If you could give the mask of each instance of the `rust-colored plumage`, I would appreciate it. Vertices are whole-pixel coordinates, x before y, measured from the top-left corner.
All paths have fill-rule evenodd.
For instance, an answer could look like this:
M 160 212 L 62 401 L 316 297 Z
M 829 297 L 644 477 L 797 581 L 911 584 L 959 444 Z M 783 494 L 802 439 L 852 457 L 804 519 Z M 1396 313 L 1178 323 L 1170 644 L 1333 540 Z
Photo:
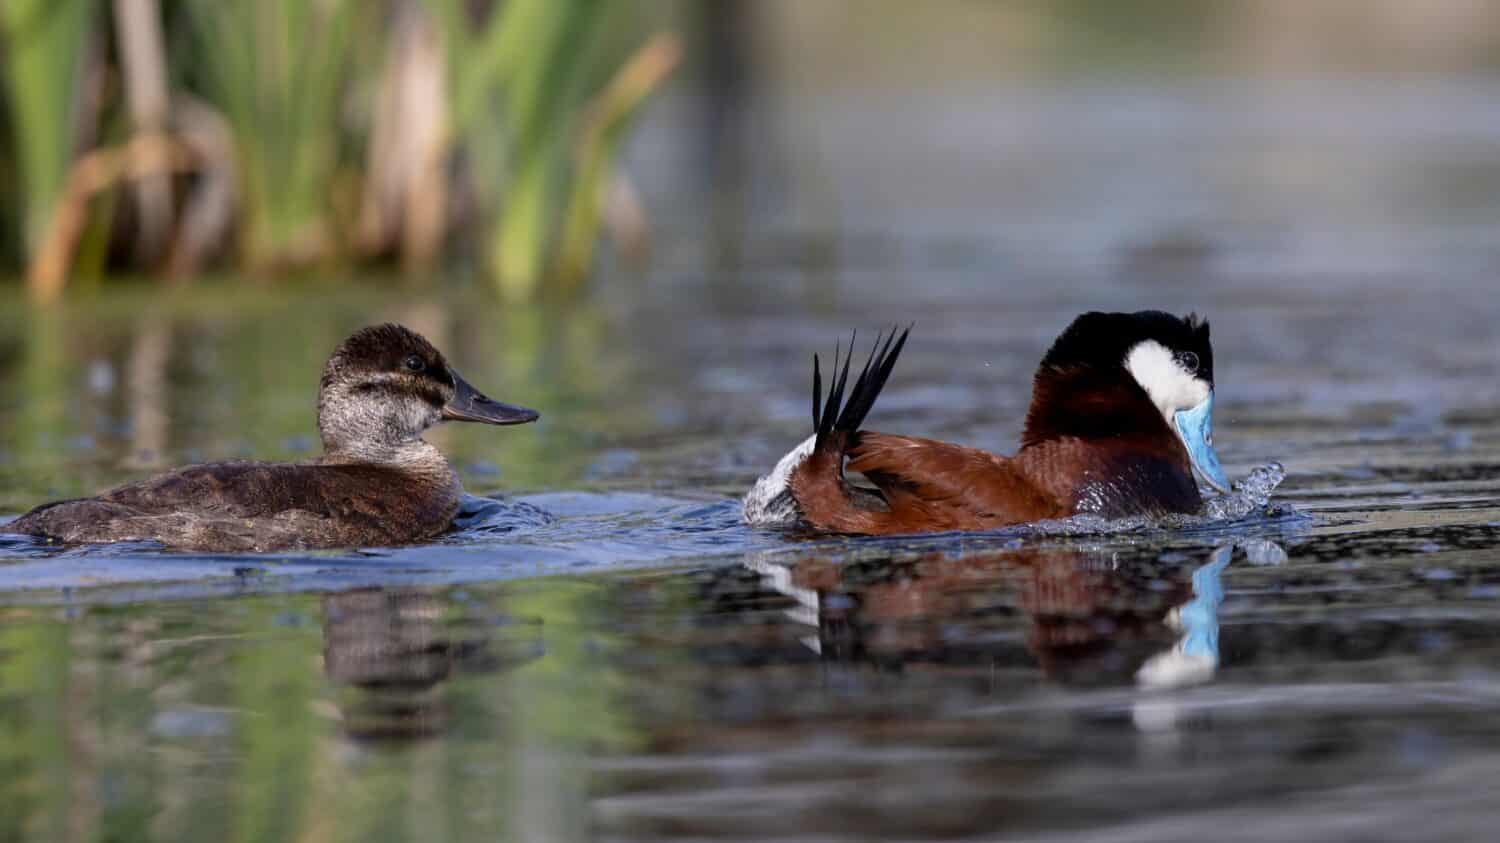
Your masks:
M 860 429 L 906 340 L 909 330 L 878 343 L 844 403 L 849 366 L 847 358 L 831 385 L 825 405 L 819 406 L 821 372 L 815 358 L 815 440 L 806 457 L 790 472 L 786 484 L 802 526 L 823 532 L 870 535 L 985 529 L 1085 513 L 1116 517 L 1134 513 L 1196 513 L 1202 504 L 1187 450 L 1149 394 L 1124 366 L 1129 351 L 1148 339 L 1169 349 L 1192 350 L 1198 375 L 1212 388 L 1212 360 L 1206 323 L 1153 312 L 1134 314 L 1084 314 L 1062 335 L 1038 368 L 1021 448 L 1010 458 L 950 443 Z M 861 474 L 874 486 L 873 492 L 847 483 L 845 471 Z

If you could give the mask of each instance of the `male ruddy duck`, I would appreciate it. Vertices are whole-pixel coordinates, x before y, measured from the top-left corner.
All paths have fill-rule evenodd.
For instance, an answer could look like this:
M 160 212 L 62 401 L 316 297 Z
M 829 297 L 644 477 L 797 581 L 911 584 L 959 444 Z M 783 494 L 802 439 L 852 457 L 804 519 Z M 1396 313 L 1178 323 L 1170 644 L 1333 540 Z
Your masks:
M 910 330 L 879 340 L 844 402 L 850 360 L 845 359 L 824 400 L 818 361 L 814 358 L 814 435 L 781 460 L 773 472 L 757 481 L 744 503 L 744 520 L 757 525 L 794 525 L 831 533 L 870 535 L 984 529 L 1086 513 L 1112 517 L 1140 514 L 1197 513 L 1203 505 L 1192 470 L 1224 493 L 1230 488 L 1212 446 L 1213 359 L 1208 322 L 1155 311 L 1128 314 L 1091 312 L 1076 318 L 1047 352 L 1036 373 L 1020 449 L 1010 457 L 939 441 L 860 430 L 861 425 L 890 374 Z M 876 489 L 849 485 L 845 478 L 846 469 L 863 474 Z
M 459 507 L 462 490 L 457 475 L 440 452 L 421 438 L 423 431 L 444 420 L 510 425 L 536 421 L 538 412 L 491 401 L 460 377 L 426 339 L 401 325 L 387 324 L 361 329 L 340 345 L 323 368 L 318 403 L 318 425 L 326 455 L 300 463 L 230 462 L 193 466 L 87 498 L 45 504 L 0 529 L 74 544 L 153 539 L 171 547 L 207 551 L 266 551 L 282 549 L 397 545 L 431 539 L 448 529 Z

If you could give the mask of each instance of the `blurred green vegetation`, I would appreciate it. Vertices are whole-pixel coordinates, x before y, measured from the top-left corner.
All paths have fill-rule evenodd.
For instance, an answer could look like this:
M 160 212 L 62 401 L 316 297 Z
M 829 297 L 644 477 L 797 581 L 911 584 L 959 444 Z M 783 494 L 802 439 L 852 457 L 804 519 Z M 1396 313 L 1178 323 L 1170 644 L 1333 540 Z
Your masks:
M 618 178 L 617 143 L 599 144 L 598 113 L 622 127 L 677 62 L 679 48 L 657 7 L 592 0 L 404 0 L 372 5 L 350 0 L 272 0 L 228 4 L 213 0 L 9 0 L 0 6 L 1 156 L 16 163 L 0 170 L 0 271 L 25 272 L 33 298 L 54 299 L 74 277 L 193 277 L 214 268 L 264 277 L 394 262 L 423 277 L 450 264 L 480 267 L 510 299 L 533 299 L 549 288 L 573 289 L 591 269 L 592 246 L 611 221 L 597 209 Z M 626 102 L 599 103 L 634 56 L 655 62 L 648 89 Z
M 338 174 L 343 143 L 338 119 L 345 89 L 358 57 L 353 29 L 361 6 L 351 0 L 334 0 L 316 4 L 302 0 L 260 0 L 254 3 L 223 3 L 216 0 L 188 0 L 188 11 L 193 47 L 191 55 L 203 81 L 203 94 L 222 112 L 233 132 L 242 197 L 239 204 L 241 257 L 251 270 L 262 270 L 284 260 L 311 259 L 331 250 L 329 192 Z
M 20 240 L 29 249 L 37 243 L 52 214 L 67 175 L 79 113 L 76 105 L 98 4 L 92 0 L 10 0 L 0 5 L 0 33 L 4 40 L 3 61 L 8 127 L 12 134 L 6 156 L 18 165 L 10 191 L 0 195 L 0 202 L 15 206 L 6 217 L 20 223 Z

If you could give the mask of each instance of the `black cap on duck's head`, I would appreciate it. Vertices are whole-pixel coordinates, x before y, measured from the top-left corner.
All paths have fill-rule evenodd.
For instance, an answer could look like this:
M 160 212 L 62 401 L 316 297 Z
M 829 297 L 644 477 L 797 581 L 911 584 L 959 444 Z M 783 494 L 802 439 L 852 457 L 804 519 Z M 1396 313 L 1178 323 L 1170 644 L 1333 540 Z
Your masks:
M 1168 430 L 1182 442 L 1194 467 L 1213 487 L 1226 492 L 1230 489 L 1212 447 L 1212 412 L 1214 388 L 1214 363 L 1208 322 L 1193 315 L 1182 317 L 1159 311 L 1142 311 L 1134 313 L 1087 312 L 1074 320 L 1045 355 L 1034 378 L 1033 395 L 1023 439 L 1027 444 L 1065 436 L 1095 439 Z
M 419 439 L 424 430 L 444 420 L 468 421 L 500 425 L 528 423 L 540 418 L 536 411 L 492 401 L 465 381 L 426 338 L 398 324 L 389 323 L 360 329 L 338 347 L 325 365 L 320 384 L 318 423 L 325 450 L 331 453 L 354 453 L 383 450 Z
M 1065 370 L 1079 368 L 1106 370 L 1131 369 L 1133 354 L 1137 368 L 1146 360 L 1141 355 L 1160 356 L 1154 349 L 1166 351 L 1186 377 L 1202 381 L 1209 390 L 1213 385 L 1213 360 L 1209 323 L 1193 314 L 1183 318 L 1161 311 L 1140 311 L 1133 313 L 1088 312 L 1077 317 L 1052 345 L 1040 364 L 1042 370 Z

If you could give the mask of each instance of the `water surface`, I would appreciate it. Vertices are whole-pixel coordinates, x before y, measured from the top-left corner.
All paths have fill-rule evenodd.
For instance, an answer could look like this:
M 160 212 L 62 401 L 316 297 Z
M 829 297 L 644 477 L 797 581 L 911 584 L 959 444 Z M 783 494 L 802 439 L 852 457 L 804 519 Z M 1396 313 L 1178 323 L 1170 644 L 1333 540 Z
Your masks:
M 1080 121 L 1074 144 L 1050 147 L 1048 204 L 1031 220 L 1024 195 L 995 198 L 996 221 L 958 234 L 911 197 L 927 227 L 881 215 L 854 189 L 839 231 L 757 228 L 721 263 L 692 238 L 669 240 L 648 278 L 608 273 L 587 306 L 503 308 L 479 291 L 371 284 L 233 292 L 207 283 L 165 299 L 140 293 L 85 294 L 53 312 L 0 305 L 0 514 L 99 489 L 181 462 L 241 457 L 296 460 L 316 453 L 313 394 L 324 356 L 354 327 L 395 318 L 431 336 L 469 380 L 495 397 L 542 409 L 540 424 L 503 430 L 453 425 L 434 434 L 475 496 L 460 531 L 432 547 L 241 557 L 165 553 L 146 545 L 66 551 L 0 538 L 0 840 L 985 839 L 1487 839 L 1494 829 L 1493 783 L 1500 770 L 1500 303 L 1491 279 L 1500 255 L 1462 223 L 1500 208 L 1474 191 L 1407 192 L 1408 176 L 1477 160 L 1466 184 L 1492 183 L 1500 140 L 1480 117 L 1416 135 L 1369 90 L 1361 96 L 1360 164 L 1376 174 L 1347 215 L 1304 201 L 1313 187 L 1261 186 L 1236 213 L 1185 187 L 1170 155 L 1144 156 L 1120 183 L 1087 182 L 1126 145 L 1179 139 L 1219 173 L 1284 172 L 1282 134 L 1224 123 L 1211 95 L 1149 94 L 1169 119 L 1147 134 L 1089 132 L 1136 111 L 1073 107 L 1082 91 L 1006 109 Z M 1010 450 L 1021 425 L 1032 367 L 1055 334 L 1080 310 L 1192 308 L 1213 320 L 1220 456 L 1232 478 L 1277 460 L 1288 474 L 1268 507 L 1227 522 L 1077 535 L 1065 531 L 813 542 L 740 526 L 736 498 L 808 430 L 810 354 L 859 329 L 916 320 L 916 331 L 869 425 Z M 1486 101 L 1462 84 L 1441 91 L 1476 116 Z M 1304 214 L 1349 226 L 1266 227 Z M 862 172 L 859 149 L 829 167 Z

